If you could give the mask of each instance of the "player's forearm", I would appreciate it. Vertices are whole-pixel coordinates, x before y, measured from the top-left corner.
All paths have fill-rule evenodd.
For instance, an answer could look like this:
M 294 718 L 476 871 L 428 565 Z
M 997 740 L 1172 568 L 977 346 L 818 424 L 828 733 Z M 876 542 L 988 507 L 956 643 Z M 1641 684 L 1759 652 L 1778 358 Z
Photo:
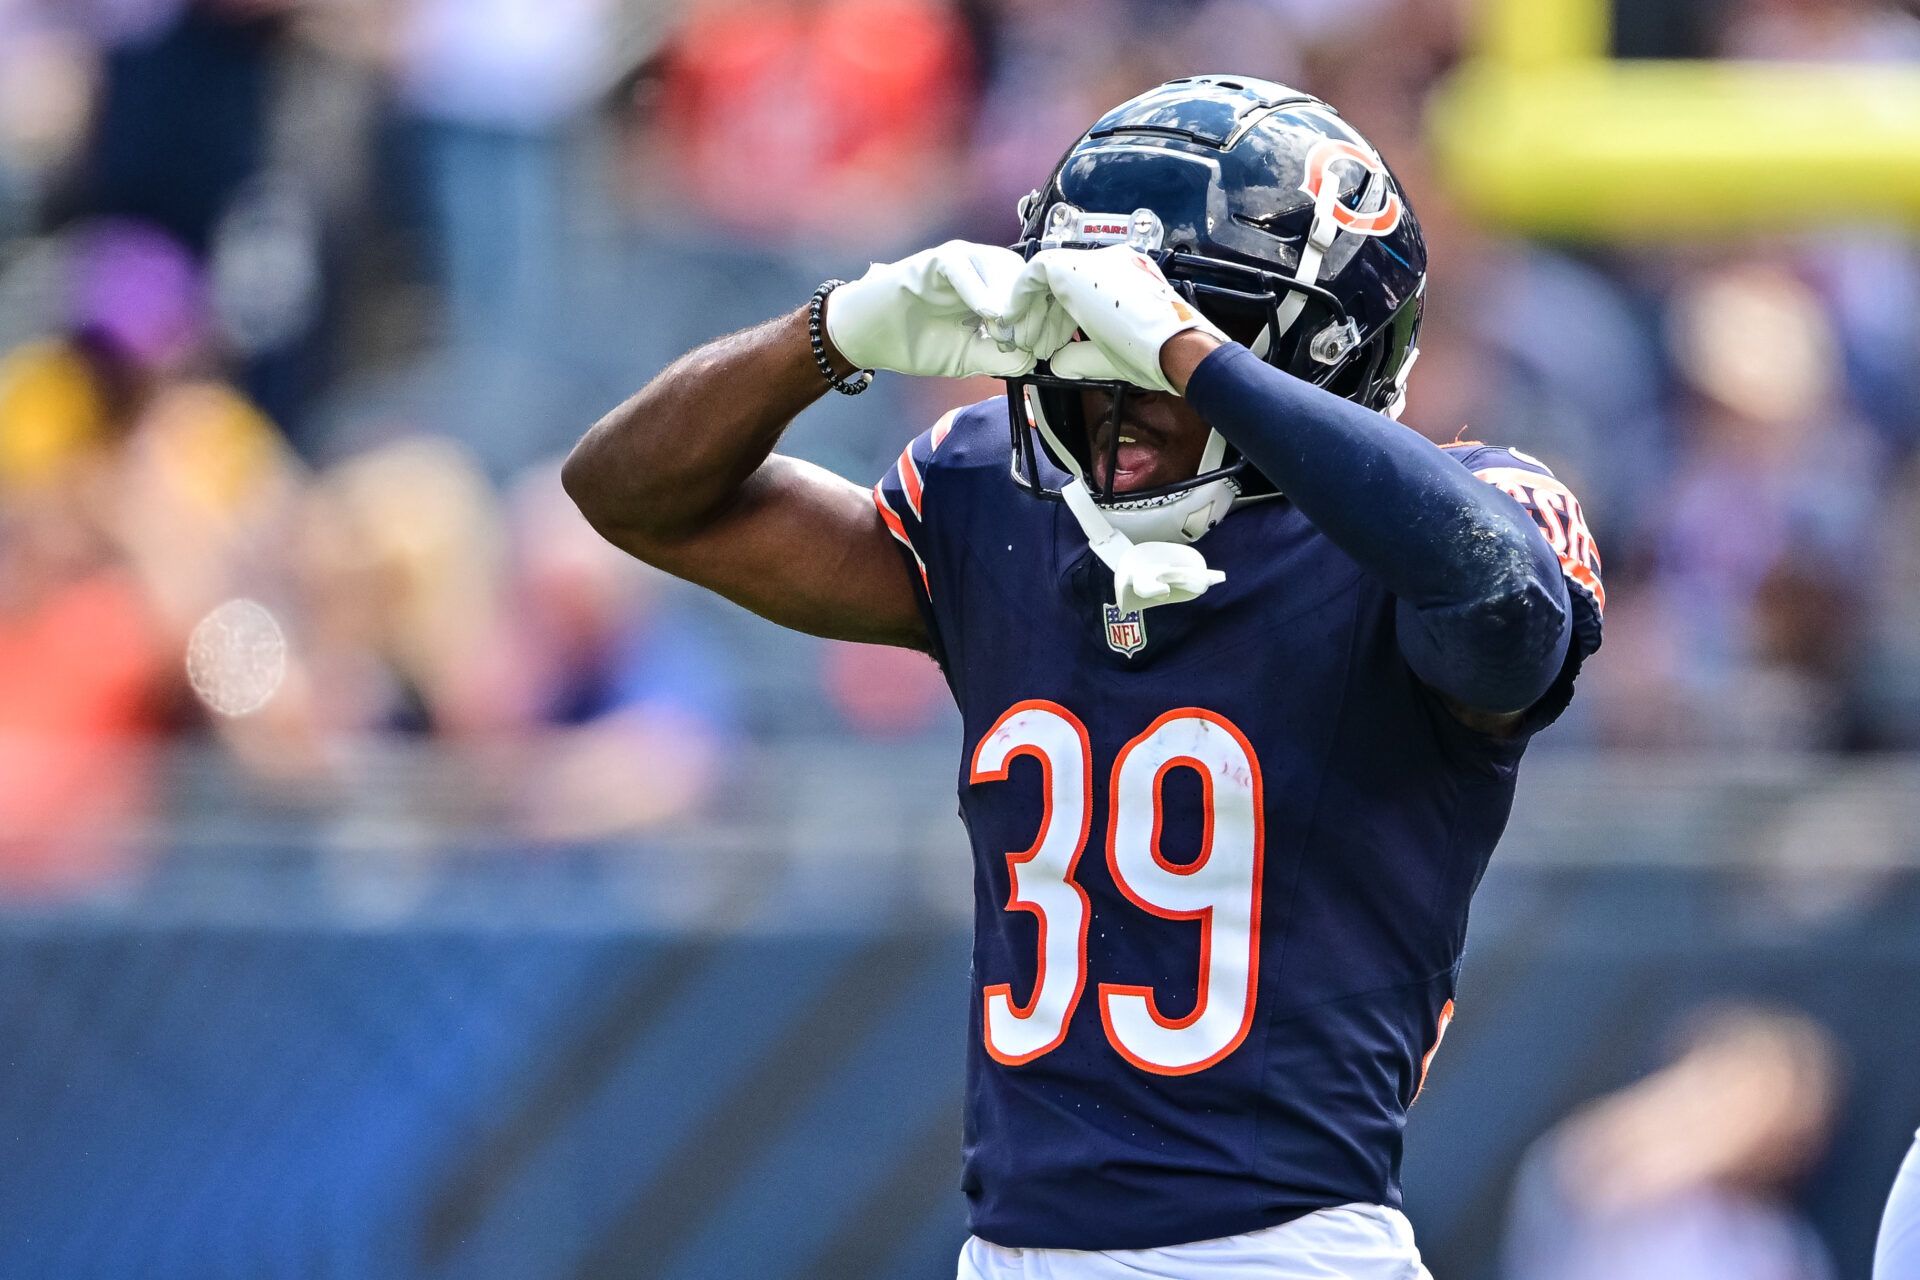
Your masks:
M 1536 526 L 1509 498 L 1467 471 L 1430 442 L 1371 411 L 1271 367 L 1243 347 L 1228 345 L 1203 358 L 1185 385 L 1189 402 L 1332 540 L 1399 598 L 1402 651 L 1421 678 L 1471 708 L 1518 711 L 1542 695 L 1558 673 L 1571 633 L 1570 611 L 1556 556 Z
M 764 464 L 791 420 L 829 389 L 813 359 L 804 309 L 715 341 L 681 357 L 637 393 L 594 425 L 574 448 L 563 469 L 563 485 L 589 521 L 604 534 L 667 539 L 696 533 L 727 509 L 748 479 Z

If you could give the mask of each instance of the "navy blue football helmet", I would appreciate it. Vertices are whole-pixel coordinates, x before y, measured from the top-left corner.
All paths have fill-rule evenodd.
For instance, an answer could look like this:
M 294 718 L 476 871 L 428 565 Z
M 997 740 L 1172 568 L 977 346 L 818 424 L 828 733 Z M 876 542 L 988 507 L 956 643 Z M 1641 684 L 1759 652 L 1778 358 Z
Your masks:
M 1277 367 L 1396 418 L 1413 361 L 1424 300 L 1427 258 L 1423 236 L 1406 195 L 1375 149 L 1323 100 L 1269 81 L 1209 74 L 1170 81 L 1110 111 L 1070 148 L 1044 187 L 1021 200 L 1022 240 L 1014 247 L 1028 257 L 1044 248 L 1129 244 L 1156 260 L 1173 286 L 1223 330 Z M 1063 481 L 1078 476 L 1122 529 L 1131 514 L 1150 516 L 1155 536 L 1199 537 L 1238 502 L 1272 495 L 1273 489 L 1216 433 L 1194 478 L 1150 491 L 1115 494 L 1096 486 L 1079 391 L 1092 384 L 1111 393 L 1116 427 L 1126 384 L 1073 382 L 1053 377 L 1043 365 L 1027 378 L 1009 380 L 1016 480 L 1036 493 L 1055 498 Z

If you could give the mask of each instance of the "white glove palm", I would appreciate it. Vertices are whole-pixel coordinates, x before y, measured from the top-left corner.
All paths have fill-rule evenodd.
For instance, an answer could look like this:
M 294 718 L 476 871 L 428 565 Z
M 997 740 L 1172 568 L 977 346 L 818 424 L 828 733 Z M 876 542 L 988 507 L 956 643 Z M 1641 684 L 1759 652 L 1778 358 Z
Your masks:
M 1052 372 L 1061 377 L 1086 380 L 1118 380 L 1151 390 L 1174 392 L 1161 366 L 1161 350 L 1171 338 L 1197 328 L 1225 341 L 1227 336 L 1179 296 L 1151 260 L 1124 244 L 1097 249 L 1046 249 L 1027 262 L 1011 292 L 1011 317 L 1042 338 L 1054 337 L 1059 327 L 1045 324 L 1050 307 L 1063 308 L 1087 339 L 1049 349 L 1044 344 L 1031 348 L 1040 358 L 1049 358 Z
M 892 264 L 874 264 L 861 279 L 834 290 L 826 305 L 826 330 L 835 348 L 857 367 L 933 377 L 1020 377 L 1034 369 L 1036 349 L 1059 349 L 1073 332 L 1073 322 L 1052 299 L 1031 299 L 1018 318 L 1009 320 L 1012 288 L 1025 265 L 1020 256 L 1004 248 L 952 241 Z

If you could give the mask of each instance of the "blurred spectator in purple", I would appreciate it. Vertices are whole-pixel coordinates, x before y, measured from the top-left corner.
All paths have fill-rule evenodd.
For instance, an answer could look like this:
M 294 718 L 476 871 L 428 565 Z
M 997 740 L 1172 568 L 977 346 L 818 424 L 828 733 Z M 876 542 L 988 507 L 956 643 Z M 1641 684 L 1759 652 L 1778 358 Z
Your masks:
M 118 544 L 124 563 L 138 575 L 158 616 L 181 633 L 227 592 L 246 563 L 272 559 L 274 544 L 261 536 L 279 515 L 294 483 L 293 464 L 272 424 L 216 371 L 204 281 L 185 249 L 159 231 L 132 222 L 91 223 L 69 237 L 64 258 L 68 316 L 62 332 L 23 346 L 0 362 L 0 494 L 86 481 L 112 490 L 101 497 L 103 529 Z
M 38 481 L 86 451 L 123 439 L 166 381 L 186 374 L 203 362 L 208 331 L 204 283 L 188 252 L 167 234 L 144 224 L 115 220 L 83 226 L 66 239 L 60 261 L 63 314 L 61 328 L 0 358 L 0 486 Z
M 121 827 L 143 820 L 150 800 L 151 760 L 138 749 L 162 729 L 166 701 L 179 682 L 174 643 L 188 621 L 167 611 L 193 606 L 166 586 L 200 574 L 201 557 L 165 553 L 182 545 L 179 520 L 156 520 L 165 544 L 146 540 L 144 514 L 158 511 L 155 471 L 139 466 L 140 450 L 199 368 L 206 328 L 202 283 L 186 250 L 158 230 L 129 222 L 102 222 L 72 236 L 62 256 L 63 325 L 0 359 L 0 851 L 0 875 L 13 891 L 57 891 L 94 883 L 121 870 Z
M 55 227 L 77 217 L 135 218 L 168 232 L 210 270 L 225 355 L 234 362 L 240 383 L 297 435 L 323 361 L 317 332 L 323 301 L 319 220 L 302 190 L 274 171 L 285 65 L 295 32 L 299 0 L 85 0 L 66 6 L 38 1 L 32 25 L 41 54 L 24 62 L 41 83 L 90 91 L 84 138 L 60 177 L 47 181 L 36 203 L 40 220 Z M 92 42 L 85 69 L 61 56 L 75 38 Z
M 1798 1015 L 1735 1007 L 1705 1014 L 1669 1065 L 1636 1084 L 1586 1106 L 1541 1140 L 1521 1170 L 1506 1245 L 1505 1280 L 1830 1280 L 1834 1269 L 1818 1239 L 1789 1197 L 1826 1148 L 1842 1080 L 1835 1047 L 1826 1030 Z
M 1803 253 L 1803 270 L 1829 301 L 1860 396 L 1859 408 L 1903 449 L 1920 445 L 1920 324 L 1920 262 L 1911 235 L 1898 228 L 1845 227 L 1813 238 Z M 1884 0 L 1737 0 L 1723 7 L 1718 49 L 1724 56 L 1791 61 L 1912 62 L 1920 59 L 1920 14 Z
M 1615 708 L 1645 738 L 1652 724 L 1665 724 L 1677 741 L 1752 748 L 1833 747 L 1844 730 L 1847 674 L 1858 658 L 1878 503 L 1871 484 L 1883 465 L 1883 451 L 1850 411 L 1837 339 L 1818 298 L 1794 275 L 1760 258 L 1695 275 L 1675 295 L 1670 314 L 1669 345 L 1685 386 L 1685 433 L 1663 507 L 1655 516 L 1654 591 L 1671 645 L 1667 686 L 1646 702 L 1624 701 Z

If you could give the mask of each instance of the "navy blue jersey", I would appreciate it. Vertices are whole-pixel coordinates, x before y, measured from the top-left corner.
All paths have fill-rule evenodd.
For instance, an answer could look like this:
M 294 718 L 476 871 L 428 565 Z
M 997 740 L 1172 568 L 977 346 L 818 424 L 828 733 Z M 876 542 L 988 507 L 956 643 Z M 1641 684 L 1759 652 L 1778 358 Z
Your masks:
M 976 919 L 964 1179 L 975 1234 L 1010 1248 L 1144 1249 L 1259 1230 L 1321 1208 L 1362 1201 L 1397 1206 L 1402 1125 L 1450 1014 L 1471 897 L 1507 819 L 1526 736 L 1563 710 L 1580 663 L 1600 642 L 1601 567 L 1576 501 L 1538 462 L 1507 449 L 1456 445 L 1451 455 L 1521 501 L 1539 520 L 1568 572 L 1577 632 L 1562 678 L 1515 738 L 1497 740 L 1464 727 L 1415 677 L 1398 652 L 1392 597 L 1283 499 L 1241 508 L 1198 544 L 1227 580 L 1197 600 L 1115 617 L 1111 578 L 1066 508 L 1015 486 L 1003 400 L 962 410 L 913 442 L 874 492 L 884 520 L 902 546 L 941 665 L 965 720 L 960 803 L 975 855 Z

